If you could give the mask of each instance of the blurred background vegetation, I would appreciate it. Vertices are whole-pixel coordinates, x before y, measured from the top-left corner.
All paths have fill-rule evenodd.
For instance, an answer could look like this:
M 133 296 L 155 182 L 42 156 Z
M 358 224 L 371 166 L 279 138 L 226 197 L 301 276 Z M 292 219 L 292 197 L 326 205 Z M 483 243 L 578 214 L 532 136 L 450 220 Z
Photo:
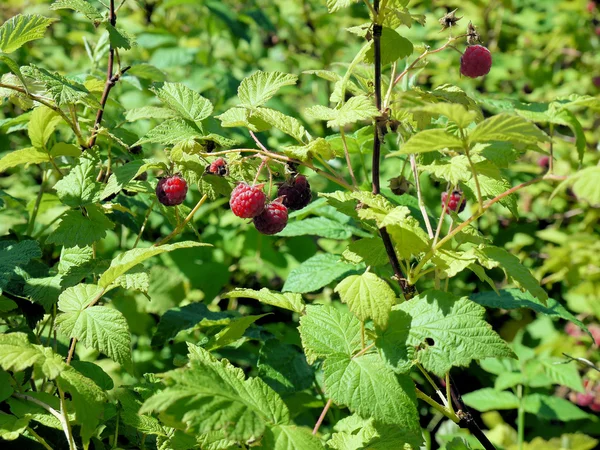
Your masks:
M 342 73 L 362 44 L 361 39 L 343 29 L 367 22 L 367 12 L 362 2 L 337 14 L 328 14 L 325 0 L 136 0 L 127 0 L 118 12 L 118 26 L 135 38 L 136 45 L 120 54 L 121 64 L 133 66 L 112 91 L 105 127 L 118 130 L 118 137 L 130 145 L 157 123 L 149 120 L 127 121 L 123 111 L 157 102 L 149 88 L 156 80 L 180 81 L 214 102 L 216 115 L 234 104 L 239 81 L 256 70 L 279 71 L 300 75 L 298 88 L 285 89 L 272 102 L 273 108 L 302 119 L 304 109 L 315 104 L 328 105 L 331 84 L 303 71 L 326 69 Z M 495 59 L 491 73 L 481 81 L 459 77 L 459 54 L 451 50 L 430 56 L 428 65 L 414 74 L 404 88 L 431 89 L 444 84 L 456 85 L 479 100 L 485 112 L 509 107 L 508 100 L 525 103 L 548 102 L 573 94 L 598 96 L 600 89 L 600 4 L 583 0 L 446 0 L 411 1 L 411 13 L 425 17 L 425 25 L 405 29 L 405 34 L 416 46 L 429 45 L 435 48 L 446 41 L 448 32 L 441 33 L 438 19 L 455 7 L 463 18 L 451 33 L 462 33 L 471 20 Z M 183 250 L 151 261 L 149 300 L 142 294 L 114 291 L 112 302 L 127 318 L 134 337 L 134 358 L 137 373 L 167 371 L 185 352 L 185 335 L 179 335 L 175 345 L 156 348 L 150 344 L 159 317 L 169 309 L 199 301 L 243 314 L 272 312 L 254 302 L 221 299 L 218 294 L 235 287 L 280 289 L 289 271 L 317 252 L 342 253 L 346 241 L 301 236 L 285 239 L 263 236 L 232 216 L 224 196 L 201 208 L 194 225 L 202 239 L 216 248 Z M 538 184 L 519 193 L 518 219 L 500 207 L 480 221 L 481 231 L 525 261 L 554 299 L 565 305 L 587 324 L 600 345 L 600 207 L 579 201 L 568 189 L 551 198 L 553 186 Z M 48 0 L 4 0 L 0 5 L 0 23 L 18 13 L 37 13 L 60 19 L 43 38 L 11 55 L 22 65 L 35 64 L 82 80 L 91 91 L 103 89 L 108 39 L 87 21 L 68 10 L 50 11 Z M 487 318 L 504 337 L 531 348 L 527 357 L 560 356 L 563 352 L 599 363 L 600 357 L 589 336 L 566 326 L 566 322 L 537 317 L 530 310 L 492 311 Z M 26 228 L 28 214 L 39 188 L 41 171 L 33 167 L 0 174 L 0 236 Z M 249 371 L 260 354 L 254 338 L 271 334 L 290 344 L 299 344 L 293 317 L 280 311 L 259 321 L 238 345 L 221 353 Z M 120 194 L 119 202 L 139 215 L 116 214 L 118 225 L 98 247 L 98 258 L 109 260 L 121 246 L 133 242 L 152 198 Z M 28 146 L 26 105 L 6 101 L 0 105 L 0 154 Z M 563 125 L 554 128 L 555 174 L 572 174 L 579 166 L 573 131 Z M 584 167 L 599 163 L 599 110 L 581 108 L 576 114 L 587 142 Z M 579 430 L 600 437 L 598 422 L 568 421 L 558 429 L 528 416 L 528 436 L 552 437 L 563 432 Z M 44 231 L 64 211 L 52 193 L 45 194 L 34 236 L 45 237 Z M 493 384 L 495 376 L 476 368 L 456 372 L 455 379 L 462 392 Z M 485 423 L 509 442 L 514 434 L 516 411 L 484 415 Z M 520 160 L 511 177 L 517 183 L 544 172 L 536 152 Z M 145 239 L 152 243 L 173 228 L 158 208 L 151 215 Z M 422 182 L 427 207 L 439 214 L 442 185 L 423 176 Z M 452 288 L 458 294 L 470 294 L 479 288 L 480 280 L 463 272 Z M 357 150 L 352 158 L 364 160 L 367 170 L 372 133 L 356 133 Z M 213 118 L 208 127 L 251 147 L 255 146 L 243 129 L 221 129 Z M 388 158 L 382 167 L 384 184 L 401 173 L 401 160 Z M 97 362 L 112 376 L 129 383 L 135 381 L 108 358 Z M 288 142 L 285 135 L 274 132 L 258 135 L 273 150 Z M 600 386 L 600 373 L 581 366 L 581 374 L 589 387 Z M 330 133 L 321 122 L 304 121 L 312 135 L 325 137 Z M 314 192 L 336 190 L 323 178 L 309 177 Z M 164 157 L 163 148 L 147 147 L 143 156 Z M 58 260 L 58 251 L 47 250 L 43 257 L 50 266 Z M 197 340 L 209 331 L 198 327 L 188 332 Z M 576 402 L 576 395 L 563 388 L 556 394 Z M 314 409 L 301 394 L 293 400 Z M 136 157 L 116 148 L 123 161 Z M 333 293 L 328 289 L 317 296 L 326 300 Z M 387 142 L 387 150 L 394 150 L 395 142 Z M 319 214 L 331 214 L 325 207 Z M 1 64 L 0 73 L 9 72 Z

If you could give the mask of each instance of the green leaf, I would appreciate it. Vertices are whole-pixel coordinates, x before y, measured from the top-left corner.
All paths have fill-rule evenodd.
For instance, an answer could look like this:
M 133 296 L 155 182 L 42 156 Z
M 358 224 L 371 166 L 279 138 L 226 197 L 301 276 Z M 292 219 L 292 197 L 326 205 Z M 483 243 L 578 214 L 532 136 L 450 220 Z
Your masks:
M 28 426 L 30 418 L 18 418 L 12 415 L 3 413 L 4 414 L 0 414 L 0 438 L 7 441 L 12 441 L 18 439 L 20 435 L 24 434 Z
M 475 255 L 478 257 L 480 264 L 489 269 L 499 267 L 506 273 L 507 277 L 520 287 L 528 291 L 543 303 L 546 304 L 548 296 L 545 290 L 541 287 L 539 282 L 534 278 L 529 269 L 522 265 L 518 258 L 500 247 L 488 246 L 481 246 L 475 250 Z
M 61 118 L 55 111 L 45 106 L 40 106 L 34 109 L 30 117 L 28 128 L 29 137 L 33 146 L 39 149 L 45 149 L 45 145 L 50 137 L 53 133 Z
M 278 425 L 271 427 L 267 427 L 261 443 L 257 448 L 267 450 L 326 450 L 318 437 L 311 434 L 311 430 L 291 425 Z
M 398 376 L 386 365 L 379 354 L 371 353 L 352 358 L 347 355 L 339 354 L 333 355 L 327 358 L 324 365 L 324 375 L 325 391 L 338 405 L 346 405 L 353 411 L 364 417 L 371 417 L 380 423 L 396 425 L 410 431 L 417 431 L 419 427 L 419 421 L 416 406 L 416 397 L 414 384 L 409 376 Z
M 287 134 L 300 142 L 304 141 L 306 135 L 306 131 L 303 125 L 295 118 L 284 114 L 276 110 L 263 107 L 259 107 L 252 111 L 252 116 L 260 118 L 263 121 L 269 124 L 275 128 Z
M 355 3 L 356 3 L 357 0 L 327 0 L 327 6 L 330 13 L 332 13 L 339 10 L 350 6 Z
M 83 14 L 89 19 L 96 23 L 104 19 L 97 9 L 86 0 L 56 0 L 49 8 L 53 10 L 66 9 L 70 9 L 79 12 Z
M 300 313 L 304 312 L 304 302 L 301 295 L 297 293 L 281 293 L 272 291 L 266 288 L 263 288 L 259 290 L 236 288 L 236 289 L 227 293 L 222 295 L 223 298 L 248 298 L 257 300 L 262 303 Z
M 347 303 L 351 312 L 356 315 L 361 322 L 371 319 L 379 328 L 386 329 L 389 316 L 392 307 L 396 302 L 396 296 L 394 292 L 385 281 L 369 271 L 361 275 L 351 275 L 340 282 L 335 288 L 335 292 L 339 293 L 342 302 Z
M 63 106 L 83 101 L 85 101 L 95 106 L 100 104 L 94 98 L 90 96 L 90 92 L 82 84 L 64 77 L 58 73 L 54 72 L 50 72 L 42 68 L 32 65 L 22 68 L 23 73 L 28 77 L 33 79 L 37 82 L 42 83 L 47 91 L 48 95 L 56 102 L 57 106 Z
M 25 333 L 17 332 L 18 333 L 0 334 L 0 366 L 4 370 L 16 372 L 22 371 L 43 359 L 43 355 L 30 343 Z
M 398 60 L 406 57 L 412 54 L 413 50 L 413 44 L 407 39 L 399 35 L 397 31 L 388 27 L 383 27 L 381 39 L 381 64 L 384 65 L 390 64 Z M 365 59 L 367 63 L 374 63 L 374 50 L 372 46 L 367 53 Z
M 61 373 L 57 380 L 59 387 L 71 395 L 72 402 L 75 407 L 76 421 L 81 426 L 80 435 L 85 447 L 87 447 L 89 441 L 102 417 L 104 409 L 104 404 L 107 400 L 106 395 L 92 380 L 84 376 L 72 368 L 69 368 Z
M 11 53 L 15 51 L 28 42 L 44 37 L 46 30 L 55 20 L 37 14 L 29 15 L 18 14 L 5 22 L 0 27 L 0 52 Z
M 440 151 L 448 149 L 463 149 L 463 144 L 461 140 L 443 129 L 428 129 L 420 132 L 414 135 L 405 143 L 401 146 L 400 150 L 389 153 L 386 157 L 400 156 L 415 153 L 422 153 L 436 151 Z
M 38 164 L 51 161 L 48 153 L 36 149 L 32 147 L 16 150 L 9 153 L 0 159 L 0 174 L 10 168 L 25 164 L 26 166 L 32 164 Z
M 164 390 L 150 397 L 141 408 L 140 415 L 154 411 L 160 412 L 182 423 L 183 427 L 194 433 L 204 433 L 221 430 L 231 439 L 245 441 L 255 439 L 263 434 L 267 425 L 287 424 L 289 420 L 288 409 L 279 396 L 259 378 L 246 379 L 242 370 L 233 366 L 226 360 L 218 361 L 201 347 L 190 347 L 190 362 L 187 367 L 168 372 L 162 376 L 167 386 Z
M 387 330 L 379 333 L 377 344 L 388 362 L 400 372 L 407 372 L 417 360 L 429 371 L 439 376 L 443 376 L 454 366 L 468 366 L 472 361 L 489 357 L 512 357 L 513 353 L 508 346 L 492 329 L 484 319 L 485 309 L 464 297 L 460 298 L 448 293 L 431 290 L 423 293 L 407 302 L 395 306 L 391 312 Z
M 75 246 L 84 247 L 102 239 L 106 236 L 107 230 L 112 229 L 115 225 L 106 217 L 101 208 L 93 205 L 86 206 L 87 216 L 84 216 L 81 211 L 77 210 L 67 211 L 62 217 L 57 229 L 51 233 L 46 242 L 48 244 L 54 243 L 68 247 L 73 247 Z
M 583 393 L 585 390 L 577 366 L 572 362 L 565 363 L 565 361 L 558 358 L 554 358 L 541 361 L 546 375 L 553 380 L 556 384 L 568 387 L 572 390 Z
M 135 41 L 133 37 L 129 35 L 126 31 L 115 27 L 109 23 L 105 23 L 109 35 L 109 39 L 110 43 L 113 48 L 120 48 L 126 50 L 130 50 L 133 45 L 135 45 Z
M 237 341 L 242 338 L 247 329 L 255 322 L 261 318 L 270 314 L 264 314 L 260 315 L 252 315 L 232 318 L 228 324 L 220 331 L 216 335 L 212 337 L 206 345 L 207 350 L 213 351 L 218 348 L 224 347 Z
M 535 145 L 540 142 L 549 142 L 549 137 L 533 124 L 522 117 L 508 114 L 500 114 L 487 119 L 476 126 L 469 134 L 469 143 L 497 141 L 510 142 L 514 144 L 522 144 Z
M 353 227 L 325 217 L 315 217 L 294 221 L 290 221 L 283 231 L 277 234 L 279 236 L 291 237 L 296 236 L 302 236 L 307 235 L 324 237 L 329 239 L 344 240 L 350 238 L 353 233 Z
M 133 427 L 139 432 L 152 435 L 163 436 L 167 436 L 167 431 L 161 424 L 159 420 L 149 415 L 145 415 L 137 414 L 142 405 L 142 403 L 134 392 L 124 388 L 119 388 L 116 394 L 118 401 L 122 408 L 120 412 L 120 417 L 126 425 Z
M 524 401 L 524 407 L 526 412 L 536 415 L 539 419 L 566 421 L 588 419 L 593 416 L 585 412 L 569 401 L 563 398 L 537 393 L 525 396 Z
M 519 405 L 519 399 L 513 393 L 504 391 L 498 391 L 492 388 L 485 388 L 479 390 L 467 393 L 462 395 L 462 399 L 466 405 L 482 412 L 496 410 L 500 410 L 517 409 Z
M 66 290 L 59 296 L 58 309 L 64 313 L 56 316 L 56 325 L 59 331 L 71 338 L 76 338 L 87 347 L 95 348 L 126 367 L 131 367 L 131 337 L 126 319 L 120 311 L 104 306 L 95 306 L 87 307 L 90 303 L 98 300 L 104 291 L 100 286 L 81 284 Z
M 127 111 L 125 117 L 128 122 L 134 122 L 141 119 L 157 119 L 161 120 L 166 119 L 170 119 L 176 117 L 176 113 L 170 109 L 161 107 L 153 106 L 144 106 L 139 108 L 135 108 Z
M 103 187 L 101 183 L 95 181 L 97 176 L 96 161 L 92 158 L 83 156 L 77 165 L 73 167 L 69 174 L 56 183 L 55 188 L 56 192 L 62 203 L 72 207 L 82 207 L 99 201 Z
M 349 254 L 350 253 L 358 257 L 368 266 L 377 266 L 389 264 L 389 260 L 382 240 L 378 238 L 367 238 L 354 241 L 349 245 L 347 250 L 343 254 L 345 258 L 353 262 L 357 259 Z
M 173 244 L 169 244 L 147 248 L 133 249 L 120 254 L 112 260 L 110 266 L 101 276 L 98 282 L 99 286 L 105 288 L 115 281 L 120 276 L 124 274 L 135 266 L 152 257 L 163 253 L 172 251 L 183 248 L 190 248 L 211 245 L 192 241 L 186 241 Z
M 469 110 L 463 105 L 459 103 L 437 103 L 433 104 L 430 104 L 423 107 L 411 109 L 413 111 L 425 112 L 436 115 L 441 115 L 446 117 L 460 128 L 465 129 L 473 122 L 477 121 L 481 114 L 478 110 Z
M 299 330 L 308 363 L 312 364 L 319 358 L 324 358 L 334 355 L 341 355 L 350 357 L 361 349 L 361 328 L 359 320 L 353 315 L 345 311 L 340 311 L 329 305 L 306 305 L 306 315 L 301 316 Z
M 69 156 L 77 158 L 81 155 L 81 148 L 73 144 L 69 144 L 62 142 L 60 142 L 53 145 L 52 149 L 50 151 L 50 155 L 55 158 L 62 156 Z
M 260 377 L 272 388 L 279 393 L 287 393 L 298 392 L 308 388 L 313 384 L 313 371 L 307 362 L 305 355 L 296 346 L 283 343 L 276 339 L 269 339 L 263 345 L 260 350 L 257 365 Z
M 228 323 L 230 317 L 227 313 L 210 311 L 204 303 L 193 303 L 185 306 L 173 308 L 167 311 L 161 318 L 156 331 L 153 336 L 151 343 L 152 347 L 159 348 L 163 346 L 170 340 L 174 338 L 181 331 L 187 330 L 205 321 L 214 322 Z
M 339 127 L 365 120 L 371 120 L 380 114 L 373 102 L 369 97 L 362 95 L 352 97 L 338 109 L 332 109 L 322 106 L 316 106 L 308 109 L 307 112 L 311 117 L 321 120 L 328 120 L 327 127 Z
M 430 247 L 430 240 L 427 234 L 421 227 L 417 219 L 410 216 L 410 210 L 404 206 L 399 206 L 387 213 L 379 223 L 379 228 L 386 228 L 392 239 L 396 250 L 402 258 L 408 260 L 414 255 L 427 251 Z
M 201 131 L 182 119 L 171 119 L 161 123 L 157 126 L 150 129 L 146 135 L 135 143 L 135 145 L 140 145 L 148 142 L 165 145 L 172 145 L 179 144 L 183 142 L 191 142 L 202 137 Z
M 6 55 L 0 55 L 0 62 L 6 64 L 13 73 L 15 75 L 16 75 L 26 91 L 28 91 L 26 81 L 22 73 L 18 64 L 12 59 Z
M 11 384 L 11 376 L 7 371 L 0 370 L 0 402 L 3 402 L 13 394 L 14 390 Z
M 80 373 L 86 377 L 92 379 L 99 387 L 105 391 L 113 390 L 114 386 L 114 383 L 112 379 L 98 364 L 90 362 L 78 360 L 72 360 L 70 365 L 74 368 Z
M 456 186 L 461 182 L 465 182 L 471 179 L 472 175 L 468 160 L 465 155 L 458 155 L 446 160 L 435 160 L 432 164 L 418 166 L 420 170 L 428 172 L 440 179 L 449 182 L 451 185 Z
M 31 240 L 25 240 L 20 242 L 10 241 L 0 241 L 0 295 L 3 289 L 7 286 L 16 268 L 27 265 L 31 260 L 42 256 L 41 250 L 38 242 Z
M 268 72 L 258 71 L 243 80 L 238 89 L 238 95 L 244 107 L 253 108 L 263 105 L 277 93 L 282 87 L 296 84 L 297 80 L 297 76 L 291 74 L 287 74 L 279 72 Z
M 593 450 L 598 448 L 597 446 L 599 441 L 589 436 L 579 433 L 571 433 L 567 434 L 562 434 L 561 436 L 550 439 L 547 441 L 540 437 L 536 437 L 531 441 L 525 445 L 524 450 L 561 450 L 565 449 L 574 450 Z
M 569 182 L 573 181 L 572 188 L 577 198 L 585 201 L 594 206 L 600 205 L 600 183 L 597 182 L 600 176 L 600 167 L 596 166 L 586 168 L 578 172 L 568 180 Z
M 523 292 L 518 289 L 504 289 L 497 293 L 493 291 L 482 292 L 471 295 L 471 300 L 485 307 L 507 309 L 528 308 L 555 318 L 562 318 L 572 322 L 589 334 L 587 327 L 555 299 L 549 298 L 546 305 L 542 303 L 529 292 Z
M 304 262 L 290 272 L 282 290 L 286 292 L 306 293 L 318 290 L 349 273 L 357 271 L 359 267 L 341 261 L 339 256 L 331 254 L 317 254 Z
M 271 128 L 271 125 L 263 120 L 258 116 L 250 116 L 250 110 L 240 107 L 235 107 L 226 111 L 220 115 L 215 117 L 221 121 L 221 127 L 245 127 L 254 132 L 265 131 Z
M 181 83 L 172 83 L 166 82 L 159 88 L 155 89 L 155 93 L 164 105 L 177 113 L 184 119 L 189 120 L 198 124 L 203 120 L 209 117 L 213 111 L 213 107 L 210 101 L 191 89 Z

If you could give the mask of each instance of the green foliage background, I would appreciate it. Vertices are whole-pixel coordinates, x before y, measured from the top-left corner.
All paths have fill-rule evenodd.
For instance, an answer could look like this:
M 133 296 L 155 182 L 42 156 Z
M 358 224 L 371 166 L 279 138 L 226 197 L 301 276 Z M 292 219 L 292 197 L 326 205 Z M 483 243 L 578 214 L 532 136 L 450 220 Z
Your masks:
M 353 209 L 357 200 L 368 204 L 380 227 L 380 208 L 357 197 L 333 197 L 349 209 L 316 194 L 334 193 L 340 186 L 304 168 L 315 196 L 310 207 L 293 215 L 281 236 L 261 236 L 249 222 L 235 218 L 226 205 L 232 182 L 202 177 L 207 160 L 184 156 L 204 152 L 213 141 L 225 148 L 256 148 L 245 127 L 225 128 L 217 117 L 239 104 L 239 82 L 259 70 L 297 75 L 296 86 L 284 86 L 266 105 L 300 121 L 313 138 L 327 138 L 333 168 L 346 174 L 340 134 L 309 107 L 329 105 L 335 84 L 308 71 L 329 70 L 343 76 L 365 40 L 345 30 L 370 21 L 364 3 L 319 0 L 231 1 L 204 0 L 126 1 L 119 12 L 114 36 L 71 9 L 50 9 L 51 1 L 6 1 L 0 5 L 0 23 L 17 14 L 38 14 L 55 19 L 43 37 L 6 54 L 19 66 L 33 65 L 25 75 L 43 81 L 35 66 L 84 84 L 90 95 L 64 88 L 56 97 L 68 104 L 75 97 L 82 130 L 90 130 L 104 82 L 109 41 L 119 48 L 121 67 L 132 66 L 112 88 L 98 140 L 100 151 L 81 158 L 71 130 L 48 110 L 32 107 L 31 99 L 0 87 L 0 291 L 0 366 L 0 437 L 15 448 L 42 448 L 34 436 L 39 433 L 52 448 L 69 448 L 58 418 L 23 397 L 30 394 L 58 410 L 65 391 L 78 442 L 91 448 L 293 448 L 380 449 L 419 442 L 418 421 L 431 448 L 481 448 L 477 440 L 422 402 L 415 411 L 381 407 L 394 388 L 412 403 L 376 352 L 354 358 L 361 348 L 359 320 L 348 312 L 358 300 L 353 295 L 368 265 L 379 281 L 393 276 L 382 247 Z M 481 235 L 460 235 L 461 240 L 505 248 L 486 272 L 502 296 L 496 296 L 484 278 L 463 267 L 454 273 L 452 256 L 433 261 L 452 275 L 450 291 L 429 302 L 426 294 L 388 311 L 402 294 L 393 281 L 374 291 L 373 310 L 385 302 L 383 313 L 362 311 L 369 336 L 398 373 L 409 374 L 412 364 L 405 354 L 428 338 L 447 343 L 448 364 L 432 349 L 420 362 L 430 374 L 443 377 L 453 365 L 452 377 L 465 402 L 497 448 L 518 448 L 517 428 L 524 432 L 524 449 L 554 448 L 593 449 L 600 435 L 597 412 L 575 405 L 575 395 L 600 382 L 600 373 L 589 366 L 566 361 L 564 354 L 599 365 L 600 356 L 591 336 L 570 323 L 586 326 L 600 343 L 600 243 L 598 173 L 600 130 L 600 8 L 590 13 L 584 0 L 417 1 L 409 2 L 415 21 L 400 34 L 415 45 L 407 60 L 447 42 L 448 31 L 439 32 L 438 19 L 455 7 L 462 18 L 453 34 L 463 33 L 469 20 L 476 26 L 495 61 L 490 75 L 476 81 L 459 75 L 460 55 L 451 49 L 432 55 L 400 83 L 394 119 L 419 123 L 417 108 L 443 100 L 480 108 L 486 118 L 506 111 L 535 122 L 545 134 L 553 136 L 554 174 L 574 177 L 564 183 L 540 183 L 527 187 L 493 208 L 477 222 Z M 216 137 L 183 143 L 149 136 L 170 116 L 159 109 L 162 82 L 181 83 L 213 104 L 214 114 L 199 114 L 203 135 Z M 151 254 L 147 249 L 173 231 L 180 217 L 153 201 L 156 179 L 169 165 L 166 146 L 190 182 L 190 193 L 178 214 L 185 217 L 205 193 L 209 197 L 170 249 Z M 492 149 L 508 188 L 543 174 L 537 160 L 550 149 L 539 129 L 532 142 L 518 141 L 516 155 L 499 146 Z M 384 141 L 381 190 L 394 204 L 409 207 L 414 234 L 425 233 L 413 185 L 407 196 L 396 196 L 388 186 L 390 179 L 411 173 L 394 134 Z M 369 192 L 373 126 L 353 119 L 346 131 L 359 186 Z M 342 389 L 322 393 L 341 368 L 375 378 L 377 402 L 352 398 Z M 432 168 L 419 178 L 424 202 L 432 218 L 441 216 L 440 193 L 446 190 L 450 175 Z M 227 408 L 213 395 L 216 390 L 235 398 L 261 398 L 227 419 L 240 425 L 223 432 L 205 423 Z M 298 143 L 288 134 L 274 129 L 256 133 L 267 148 L 290 156 Z M 231 179 L 252 181 L 260 160 L 228 155 Z M 483 348 L 469 346 L 466 354 L 451 328 L 474 328 L 476 336 L 490 339 Z M 107 150 L 113 156 L 115 179 L 94 178 Z M 334 342 L 341 337 L 349 352 L 318 353 L 320 338 Z M 372 65 L 358 67 L 352 82 L 371 90 Z M 422 316 L 427 332 L 402 335 L 408 316 Z M 316 439 L 309 435 L 328 397 L 334 400 Z M 19 84 L 8 62 L 0 58 L 1 83 Z M 72 368 L 63 368 L 71 336 L 80 336 Z M 427 394 L 438 400 L 421 371 L 412 369 L 411 376 Z M 446 314 L 444 307 L 457 309 L 449 328 L 429 327 Z M 456 222 L 467 219 L 478 207 L 472 184 L 467 209 Z M 130 256 L 132 263 L 114 258 L 135 246 L 142 228 L 139 253 Z M 419 292 L 440 287 L 433 276 L 419 279 Z M 534 277 L 504 276 L 520 262 Z M 449 124 L 442 114 L 423 114 L 436 128 Z M 417 238 L 404 247 L 408 260 L 419 252 Z M 49 150 L 65 176 L 61 181 L 45 155 Z M 418 164 L 432 165 L 435 158 L 424 152 Z M 350 4 L 332 15 L 326 4 Z M 97 334 L 80 335 L 92 323 L 97 324 Z M 345 331 L 330 333 L 333 319 Z M 393 424 L 402 426 L 402 436 L 394 436 Z M 279 182 L 285 175 L 284 166 L 277 166 Z M 363 258 L 348 258 L 347 247 Z M 142 155 L 130 151 L 141 141 Z M 461 89 L 440 92 L 446 84 Z M 402 54 L 397 71 L 407 66 Z M 133 179 L 148 170 L 148 179 Z

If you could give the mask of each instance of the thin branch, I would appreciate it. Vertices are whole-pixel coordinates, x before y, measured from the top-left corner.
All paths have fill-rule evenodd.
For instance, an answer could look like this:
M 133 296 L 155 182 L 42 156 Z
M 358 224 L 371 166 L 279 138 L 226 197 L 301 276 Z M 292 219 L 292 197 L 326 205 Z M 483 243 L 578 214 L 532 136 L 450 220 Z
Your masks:
M 95 122 L 92 130 L 92 134 L 87 144 L 86 148 L 90 148 L 95 145 L 105 109 L 111 89 L 112 89 L 126 71 L 130 69 L 130 66 L 124 68 L 115 74 L 113 74 L 114 69 L 115 49 L 111 44 L 109 50 L 105 85 L 100 102 L 100 107 L 97 112 Z M 114 0 L 110 0 L 109 7 L 109 23 L 114 27 L 116 24 L 117 19 Z
M 354 186 L 358 186 L 352 166 L 349 153 L 348 146 L 343 128 L 340 127 L 340 134 L 344 150 L 344 153 L 350 176 L 352 180 Z
M 415 180 L 415 184 L 419 206 L 427 229 L 428 234 L 431 240 L 434 236 L 432 226 L 429 219 L 422 196 L 420 182 L 417 167 L 415 154 L 410 154 L 410 161 L 413 174 Z
M 71 361 L 74 355 L 75 347 L 76 349 L 77 340 L 76 338 L 72 338 L 66 361 L 67 366 Z
M 147 224 L 150 215 L 153 210 L 154 206 L 156 202 L 156 199 L 154 199 L 151 204 L 146 214 L 142 225 L 139 233 L 136 238 L 136 240 L 132 248 L 136 248 L 139 242 Z
M 329 399 L 326 404 L 322 411 L 321 415 L 319 417 L 312 432 L 313 435 L 316 435 L 332 403 L 332 399 Z
M 199 201 L 188 215 L 176 228 L 173 232 L 153 246 L 159 246 L 165 244 L 182 231 L 185 227 L 192 219 L 193 217 L 199 209 L 205 202 L 208 198 L 206 193 Z
M 375 73 L 374 78 L 375 105 L 380 112 L 382 105 L 381 78 L 381 39 L 383 28 L 381 24 L 377 23 L 379 12 L 379 0 L 374 0 L 373 8 L 374 12 L 373 38 L 374 58 Z M 406 280 L 399 263 L 399 261 L 389 234 L 385 228 L 380 228 L 379 231 L 391 265 L 398 283 L 405 296 L 408 297 L 408 293 Z M 372 192 L 376 195 L 380 194 L 380 174 L 381 152 L 381 140 L 379 124 L 375 120 L 374 133 L 372 169 Z

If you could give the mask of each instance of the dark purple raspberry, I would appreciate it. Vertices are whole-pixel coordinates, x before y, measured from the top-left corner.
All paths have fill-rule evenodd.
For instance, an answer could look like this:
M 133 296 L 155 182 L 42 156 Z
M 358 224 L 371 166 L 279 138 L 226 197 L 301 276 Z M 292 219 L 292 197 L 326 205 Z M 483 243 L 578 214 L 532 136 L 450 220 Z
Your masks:
M 442 193 L 441 197 L 442 209 L 447 203 L 447 209 L 453 211 L 460 213 L 464 210 L 466 203 L 462 192 L 458 190 L 455 190 L 451 193 L 449 199 L 446 191 Z
M 159 202 L 166 206 L 173 206 L 181 204 L 185 199 L 188 189 L 187 181 L 178 175 L 174 175 L 172 176 L 163 178 L 159 180 L 156 189 L 156 194 Z
M 312 199 L 312 195 L 309 183 L 306 177 L 302 175 L 296 175 L 294 178 L 282 184 L 278 189 L 278 197 L 283 197 L 282 203 L 290 210 L 298 210 L 303 208 L 309 204 Z
M 491 54 L 487 48 L 479 45 L 468 46 L 461 58 L 461 69 L 460 67 L 461 74 L 471 78 L 475 78 L 489 74 L 492 64 L 492 58 Z
M 246 183 L 241 183 L 233 189 L 230 199 L 230 206 L 233 213 L 240 218 L 253 218 L 263 212 L 264 208 L 265 208 L 266 196 L 262 190 L 262 185 L 250 186 Z
M 256 229 L 261 233 L 267 235 L 272 235 L 280 232 L 286 227 L 288 219 L 288 210 L 279 198 L 265 206 L 264 211 L 253 219 Z
M 208 166 L 206 171 L 211 174 L 219 176 L 225 176 L 228 174 L 228 170 L 227 165 L 224 159 L 223 158 L 219 158 L 214 161 Z

